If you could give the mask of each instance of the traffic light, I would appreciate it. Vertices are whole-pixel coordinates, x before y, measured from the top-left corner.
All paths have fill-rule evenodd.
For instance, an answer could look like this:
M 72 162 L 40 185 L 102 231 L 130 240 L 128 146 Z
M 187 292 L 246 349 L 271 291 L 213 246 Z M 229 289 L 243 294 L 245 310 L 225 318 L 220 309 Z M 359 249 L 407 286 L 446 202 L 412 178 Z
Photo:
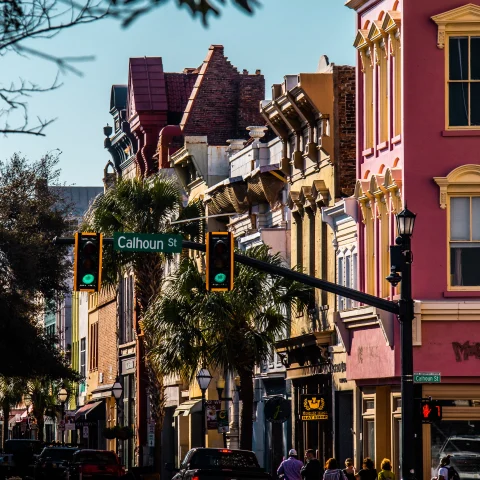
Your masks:
M 208 232 L 206 242 L 206 286 L 207 290 L 221 292 L 233 290 L 234 262 L 234 252 L 233 235 L 229 232 Z
M 422 402 L 422 423 L 429 423 L 439 421 L 442 419 L 442 406 L 435 401 L 429 400 Z
M 103 234 L 95 233 L 84 232 L 75 234 L 74 267 L 74 291 L 98 292 L 101 287 L 102 257 Z

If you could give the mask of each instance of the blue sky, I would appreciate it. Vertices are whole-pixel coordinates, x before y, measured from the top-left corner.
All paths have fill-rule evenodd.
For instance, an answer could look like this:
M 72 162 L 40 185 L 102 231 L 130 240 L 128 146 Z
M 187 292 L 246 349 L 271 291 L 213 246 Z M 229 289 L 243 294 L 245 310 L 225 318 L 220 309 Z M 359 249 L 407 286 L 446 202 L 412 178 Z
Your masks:
M 193 20 L 186 10 L 177 8 L 172 0 L 169 4 L 138 20 L 129 29 L 122 29 L 116 21 L 104 21 L 63 32 L 53 39 L 36 41 L 35 47 L 58 56 L 72 56 L 95 55 L 95 60 L 78 65 L 84 75 L 80 78 L 70 74 L 60 77 L 63 85 L 60 89 L 32 97 L 29 102 L 31 117 L 58 118 L 47 130 L 45 139 L 18 134 L 0 138 L 0 159 L 6 160 L 15 152 L 20 152 L 30 159 L 37 159 L 46 152 L 59 148 L 62 152 L 60 165 L 63 181 L 70 185 L 88 186 L 101 185 L 103 170 L 109 158 L 108 152 L 103 149 L 103 126 L 113 122 L 109 112 L 110 85 L 127 83 L 128 57 L 143 56 L 162 56 L 165 71 L 182 71 L 184 67 L 200 66 L 211 44 L 224 44 L 226 57 L 238 68 L 252 71 L 260 68 L 266 79 L 266 96 L 270 99 L 271 85 L 283 81 L 283 75 L 315 71 L 321 54 L 325 54 L 336 64 L 354 64 L 354 49 L 352 45 L 355 33 L 353 12 L 344 5 L 344 0 L 259 0 L 263 5 L 252 18 L 229 5 L 220 18 L 211 18 L 209 29 L 203 28 L 199 19 Z M 19 78 L 24 78 L 46 86 L 54 80 L 56 73 L 54 66 L 37 59 L 26 59 L 10 54 L 1 58 L 0 83 L 7 84 Z

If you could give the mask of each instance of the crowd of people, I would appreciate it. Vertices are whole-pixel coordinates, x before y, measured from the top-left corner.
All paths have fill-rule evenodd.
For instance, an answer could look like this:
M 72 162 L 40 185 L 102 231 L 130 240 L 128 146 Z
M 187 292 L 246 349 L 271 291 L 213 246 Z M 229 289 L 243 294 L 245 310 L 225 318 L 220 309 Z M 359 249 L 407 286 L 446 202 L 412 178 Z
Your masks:
M 384 458 L 381 464 L 381 471 L 377 472 L 373 460 L 367 456 L 363 461 L 362 468 L 357 470 L 352 459 L 348 457 L 345 461 L 345 468 L 342 469 L 335 458 L 328 459 L 323 468 L 313 449 L 308 449 L 305 454 L 305 463 L 298 459 L 298 455 L 296 449 L 291 449 L 287 459 L 283 460 L 277 471 L 278 476 L 284 480 L 395 480 L 395 475 L 392 471 L 391 460 Z

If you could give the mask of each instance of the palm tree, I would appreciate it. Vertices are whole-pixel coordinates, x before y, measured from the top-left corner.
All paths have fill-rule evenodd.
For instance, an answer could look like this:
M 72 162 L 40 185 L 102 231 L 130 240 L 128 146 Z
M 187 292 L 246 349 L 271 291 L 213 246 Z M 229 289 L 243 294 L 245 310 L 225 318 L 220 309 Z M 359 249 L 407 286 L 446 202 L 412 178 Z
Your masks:
M 162 175 L 147 178 L 121 179 L 102 196 L 95 201 L 85 218 L 85 228 L 111 236 L 116 232 L 131 232 L 151 234 L 160 233 L 181 233 L 191 239 L 198 239 L 202 231 L 202 225 L 196 222 L 182 224 L 181 230 L 173 228 L 169 222 L 174 219 L 187 219 L 201 216 L 203 212 L 200 202 L 184 206 L 182 192 L 175 178 Z M 144 355 L 144 344 L 151 343 L 151 331 L 143 327 L 142 318 L 149 306 L 151 301 L 160 295 L 164 276 L 165 260 L 172 255 L 157 253 L 113 252 L 109 249 L 104 249 L 102 283 L 105 288 L 118 288 L 118 277 L 126 272 L 133 272 L 135 285 L 136 313 L 137 323 L 135 327 L 138 338 L 137 345 L 137 355 L 139 367 L 143 369 Z M 140 378 L 147 377 L 150 384 L 148 389 L 151 399 L 152 411 L 156 424 L 156 447 L 155 462 L 160 460 L 160 437 L 164 412 L 163 407 L 163 379 L 161 373 L 148 363 L 146 371 L 142 370 Z M 139 425 L 146 425 L 146 420 L 139 419 Z
M 243 407 L 240 437 L 240 448 L 252 450 L 253 378 L 255 365 L 267 359 L 271 353 L 275 341 L 287 331 L 289 314 L 292 308 L 303 309 L 309 302 L 312 292 L 310 288 L 296 282 L 242 265 L 236 265 L 234 289 L 230 292 L 222 293 L 207 292 L 203 278 L 194 260 L 185 257 L 165 288 L 163 295 L 156 300 L 145 315 L 144 323 L 155 335 L 153 345 L 147 352 L 149 360 L 163 375 L 178 374 L 191 381 L 201 365 L 208 365 L 238 374 L 241 382 Z M 262 245 L 248 250 L 246 254 L 251 257 L 280 267 L 283 263 L 279 254 L 270 254 L 268 246 Z
M 26 384 L 25 380 L 17 377 L 10 377 L 0 376 L 0 403 L 3 413 L 4 422 L 3 423 L 3 440 L 8 439 L 9 425 L 9 417 L 11 408 L 16 406 L 22 399 L 25 392 L 26 394 Z

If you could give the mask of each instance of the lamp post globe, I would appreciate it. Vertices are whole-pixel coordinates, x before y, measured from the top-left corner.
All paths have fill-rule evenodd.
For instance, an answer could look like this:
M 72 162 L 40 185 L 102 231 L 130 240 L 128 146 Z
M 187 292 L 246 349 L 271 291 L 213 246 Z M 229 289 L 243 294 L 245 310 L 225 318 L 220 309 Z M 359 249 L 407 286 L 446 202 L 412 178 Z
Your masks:
M 118 378 L 117 377 L 116 381 L 112 387 L 112 393 L 116 401 L 118 402 L 122 396 L 123 392 L 123 387 Z
M 62 386 L 57 395 L 57 398 L 60 403 L 63 404 L 67 401 L 68 396 L 68 392 L 64 386 L 62 384 Z
M 411 237 L 413 234 L 414 227 L 416 216 L 415 214 L 406 208 L 396 215 L 397 231 L 400 236 L 406 236 Z
M 198 373 L 196 377 L 199 386 L 202 391 L 206 391 L 207 390 L 212 378 L 211 374 L 207 368 L 202 368 Z

